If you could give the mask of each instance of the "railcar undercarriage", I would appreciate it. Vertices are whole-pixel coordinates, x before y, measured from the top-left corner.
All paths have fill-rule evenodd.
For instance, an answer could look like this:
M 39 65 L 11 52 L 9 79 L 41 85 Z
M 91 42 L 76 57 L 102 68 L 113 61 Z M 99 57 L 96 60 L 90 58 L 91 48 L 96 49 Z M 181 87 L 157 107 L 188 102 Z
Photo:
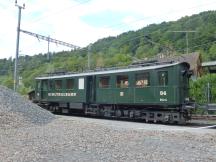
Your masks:
M 77 108 L 74 107 L 70 108 L 69 103 L 62 104 L 56 103 L 40 103 L 39 105 L 44 108 L 54 113 L 72 114 L 76 114 L 89 116 L 102 117 L 110 118 L 123 119 L 128 119 L 141 120 L 145 122 L 158 123 L 179 124 L 184 124 L 189 120 L 191 119 L 192 113 L 192 109 L 185 109 L 181 107 L 179 108 L 171 108 L 167 109 L 156 107 L 158 108 L 148 107 L 143 108 L 142 106 L 137 106 L 119 105 L 111 104 L 113 105 L 95 104 L 80 104 L 83 106 L 77 106 Z
M 175 123 L 178 124 L 185 124 L 186 122 L 187 121 L 191 119 L 191 115 L 192 115 L 191 111 L 174 108 L 172 109 L 163 109 L 155 108 L 157 109 L 151 108 L 134 108 L 130 106 L 130 107 L 123 105 L 99 105 L 95 104 L 93 105 L 87 106 L 85 109 L 85 114 L 88 115 L 100 116 L 104 117 L 119 118 L 138 119 L 146 122 L 163 123 L 167 123 L 171 124 Z

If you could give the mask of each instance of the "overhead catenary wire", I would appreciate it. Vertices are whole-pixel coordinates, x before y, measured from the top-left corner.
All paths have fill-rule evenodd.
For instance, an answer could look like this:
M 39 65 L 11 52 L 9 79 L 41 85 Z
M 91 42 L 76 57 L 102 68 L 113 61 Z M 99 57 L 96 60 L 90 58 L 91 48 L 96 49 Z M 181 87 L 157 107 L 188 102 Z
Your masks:
M 156 45 L 156 44 L 163 48 L 167 50 L 176 51 L 176 52 L 181 51 L 187 50 L 185 48 L 175 49 L 176 48 L 171 49 L 166 45 L 164 45 L 158 42 L 153 41 L 151 38 L 149 39 L 148 35 L 150 35 L 155 32 L 150 32 L 152 33 L 148 33 L 141 35 L 140 35 L 130 38 L 126 39 L 124 42 L 119 45 L 118 44 L 118 48 L 119 48 L 128 42 L 135 40 L 139 38 L 145 37 L 146 42 L 152 43 L 152 44 Z M 204 36 L 201 36 L 196 38 L 190 39 L 189 38 L 189 42 L 191 40 L 194 40 L 202 38 Z M 88 47 L 87 49 L 88 45 L 87 47 L 81 48 L 78 49 L 81 50 L 88 51 Z M 110 48 L 106 46 L 107 47 L 105 47 L 99 50 L 101 50 L 101 51 L 105 49 Z M 173 48 L 175 46 L 171 44 L 170 44 Z M 193 48 L 189 48 L 187 49 L 191 49 Z M 212 34 L 214 34 L 213 32 Z M 200 44 L 199 46 L 201 46 Z M 195 47 L 194 45 L 193 47 Z
M 50 53 L 49 48 L 50 42 L 53 43 L 58 44 L 64 46 L 66 46 L 72 49 L 72 50 L 76 50 L 81 48 L 80 47 L 66 42 L 51 38 L 50 36 L 46 37 L 48 36 L 45 36 L 31 32 L 24 30 L 20 29 L 20 32 L 22 32 L 31 36 L 35 37 L 39 40 L 41 39 L 47 41 L 48 43 L 48 48 L 47 59 L 50 60 Z
M 31 23 L 33 24 L 38 22 L 48 17 L 53 16 L 60 13 L 64 12 L 70 9 L 74 8 L 78 6 L 80 6 L 87 3 L 91 1 L 92 0 L 87 0 L 83 2 L 79 2 L 78 4 L 74 5 L 64 8 L 61 9 L 55 12 L 45 16 L 42 16 L 38 18 L 32 20 Z M 76 2 L 78 2 L 77 0 Z
M 212 41 L 205 43 L 193 46 L 189 47 L 189 49 L 192 49 L 197 48 L 202 46 L 206 46 L 207 45 L 216 43 L 216 41 Z M 179 52 L 180 51 L 184 51 L 187 49 L 185 48 L 178 48 L 180 49 L 176 49 L 174 50 Z
M 194 7 L 191 7 L 187 9 L 195 8 L 196 7 L 196 8 L 200 6 L 207 5 L 215 3 L 216 2 L 210 2 L 212 3 L 208 3 L 197 5 Z M 88 2 L 90 1 L 85 1 L 80 4 L 69 7 L 67 8 L 75 7 Z M 161 14 L 164 15 L 169 14 L 174 12 L 167 12 L 169 13 Z M 130 41 L 133 39 L 135 39 L 139 37 L 138 35 L 138 37 L 130 39 L 127 40 Z M 139 20 L 135 20 L 137 21 L 132 21 L 131 23 L 139 21 Z M 139 19 L 141 20 L 145 20 L 147 18 L 142 18 L 144 19 Z M 117 25 L 113 25 L 113 26 L 117 26 L 120 24 L 115 24 Z M 179 12 L 181 11 L 181 10 L 176 11 Z M 152 18 L 153 16 L 152 17 L 148 17 L 148 18 Z M 110 29 L 112 26 L 109 26 Z M 121 23 L 122 25 L 125 23 Z M 139 36 L 142 37 L 144 36 Z M 175 12 L 176 12 L 175 10 L 174 13 Z M 58 13 L 57 11 L 56 13 Z M 84 47 L 83 49 L 85 49 Z
M 86 3 L 90 2 L 90 0 L 86 0 L 86 1 L 80 3 L 76 5 L 73 5 L 69 7 L 62 9 L 59 10 L 54 13 L 51 14 L 43 17 L 41 17 L 37 19 L 33 20 L 32 24 L 33 24 L 45 18 L 50 16 L 54 16 L 56 14 L 60 13 L 62 11 L 64 12 L 74 7 L 80 6 Z M 165 16 L 175 13 L 181 12 L 183 11 L 192 9 L 202 7 L 206 5 L 215 4 L 216 2 L 213 2 L 209 3 L 204 3 L 197 5 L 196 5 L 192 7 L 184 8 L 184 10 L 180 9 L 176 11 L 170 11 L 159 15 L 161 16 Z M 121 26 L 125 27 L 125 23 L 118 23 L 116 24 L 105 26 L 102 28 L 112 29 L 116 27 Z M 158 17 L 156 16 L 148 16 L 148 17 L 137 19 L 130 22 L 130 24 L 131 24 L 141 21 L 154 18 Z M 118 28 L 116 29 L 120 29 L 122 28 Z
M 150 33 L 146 34 L 148 35 L 141 35 L 128 39 L 127 39 L 122 43 L 115 48 L 119 48 L 126 44 L 128 42 L 135 40 L 139 38 L 145 37 L 146 38 L 145 41 L 149 43 L 153 43 L 152 44 L 160 46 L 160 47 L 173 52 L 185 52 L 187 48 L 179 48 L 177 49 L 173 47 L 175 46 L 171 46 L 174 48 L 170 49 L 171 48 L 167 46 L 160 43 L 153 41 L 150 37 L 146 36 L 152 34 Z M 208 45 L 212 43 L 215 43 L 216 41 L 210 41 L 210 42 L 197 45 L 189 47 L 188 46 L 188 50 L 189 50 L 203 46 Z M 106 49 L 110 47 L 105 46 L 107 47 L 105 47 L 99 50 L 102 51 Z M 86 50 L 86 51 L 89 49 L 85 48 L 83 48 L 79 50 Z
M 213 2 L 209 3 L 205 3 L 197 5 L 192 7 L 186 8 L 184 8 L 184 12 L 186 10 L 194 9 L 195 8 L 197 9 L 198 7 L 202 7 L 206 5 L 215 4 L 216 2 Z M 157 16 L 148 16 L 148 17 L 137 19 L 129 22 L 132 24 L 140 21 L 141 21 L 154 18 L 157 18 Z M 183 12 L 183 10 L 179 10 L 175 11 L 170 11 L 159 15 L 162 16 L 169 16 L 169 15 L 174 13 Z M 124 25 L 125 27 L 125 23 L 119 23 L 111 25 L 110 25 L 103 27 L 106 28 L 112 28 L 116 26 L 122 26 Z
M 175 31 L 176 30 L 172 31 L 168 31 L 168 32 L 179 33 L 185 33 L 186 37 L 186 47 L 187 45 L 186 49 L 187 53 L 186 51 L 187 55 L 189 50 L 188 45 L 189 45 L 188 40 L 188 33 L 195 33 L 198 31 L 192 30 L 179 30 Z
M 20 29 L 20 31 L 24 33 L 35 37 L 39 39 L 40 39 L 54 43 L 69 47 L 75 50 L 75 49 L 79 49 L 80 47 L 66 42 L 62 41 L 49 37 L 38 34 L 24 30 Z

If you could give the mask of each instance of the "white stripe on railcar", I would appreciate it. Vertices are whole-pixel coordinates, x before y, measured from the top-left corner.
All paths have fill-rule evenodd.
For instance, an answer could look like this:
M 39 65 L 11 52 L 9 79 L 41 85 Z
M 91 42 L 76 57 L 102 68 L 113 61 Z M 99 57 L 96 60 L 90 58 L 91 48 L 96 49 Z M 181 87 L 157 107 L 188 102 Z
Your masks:
M 94 72 L 87 72 L 72 74 L 58 75 L 52 76 L 38 77 L 34 78 L 38 80 L 43 79 L 56 79 L 61 78 L 78 77 L 83 76 L 98 75 L 107 74 L 120 73 L 127 72 L 138 71 L 145 70 L 158 69 L 172 66 L 182 63 L 180 62 L 176 62 L 176 63 L 161 65 L 148 66 L 144 67 L 140 67 L 124 69 L 120 69 L 110 70 Z

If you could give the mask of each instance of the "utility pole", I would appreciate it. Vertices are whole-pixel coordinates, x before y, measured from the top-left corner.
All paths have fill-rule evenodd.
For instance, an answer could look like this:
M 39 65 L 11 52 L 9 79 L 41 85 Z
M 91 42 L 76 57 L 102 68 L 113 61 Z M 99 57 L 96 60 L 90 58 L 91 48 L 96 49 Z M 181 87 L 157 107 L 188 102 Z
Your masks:
M 186 35 L 185 34 L 186 38 L 186 52 L 188 55 L 189 51 L 189 47 L 188 38 L 188 33 L 194 33 L 198 31 L 190 30 L 183 30 L 181 31 L 170 31 L 168 32 L 181 33 L 185 33 Z
M 49 51 L 50 45 L 50 36 L 48 36 L 48 47 L 47 60 L 50 61 L 50 49 Z
M 15 60 L 14 75 L 14 91 L 18 90 L 17 89 L 18 81 L 18 74 L 17 70 L 18 72 L 18 67 L 17 67 L 18 65 L 19 45 L 20 29 L 21 15 L 21 10 L 25 8 L 25 4 L 22 5 L 24 6 L 21 6 L 17 4 L 17 0 L 15 2 L 15 6 L 18 7 L 18 20 L 17 33 L 16 48 L 16 55 Z
M 207 86 L 207 103 L 209 104 L 211 100 L 211 95 L 210 91 L 211 93 L 210 83 L 208 81 Z
M 91 65 L 90 61 L 91 62 L 90 54 L 91 56 L 91 48 L 92 44 L 89 44 L 88 49 L 88 68 L 90 71 Z

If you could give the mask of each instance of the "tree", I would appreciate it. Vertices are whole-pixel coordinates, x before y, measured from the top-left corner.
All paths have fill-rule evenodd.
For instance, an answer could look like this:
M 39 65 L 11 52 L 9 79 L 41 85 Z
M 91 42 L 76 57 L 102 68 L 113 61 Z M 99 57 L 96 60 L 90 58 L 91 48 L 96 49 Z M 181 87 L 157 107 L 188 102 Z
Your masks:
M 211 60 L 216 60 L 216 44 L 214 44 L 210 47 L 209 52 L 210 61 Z

